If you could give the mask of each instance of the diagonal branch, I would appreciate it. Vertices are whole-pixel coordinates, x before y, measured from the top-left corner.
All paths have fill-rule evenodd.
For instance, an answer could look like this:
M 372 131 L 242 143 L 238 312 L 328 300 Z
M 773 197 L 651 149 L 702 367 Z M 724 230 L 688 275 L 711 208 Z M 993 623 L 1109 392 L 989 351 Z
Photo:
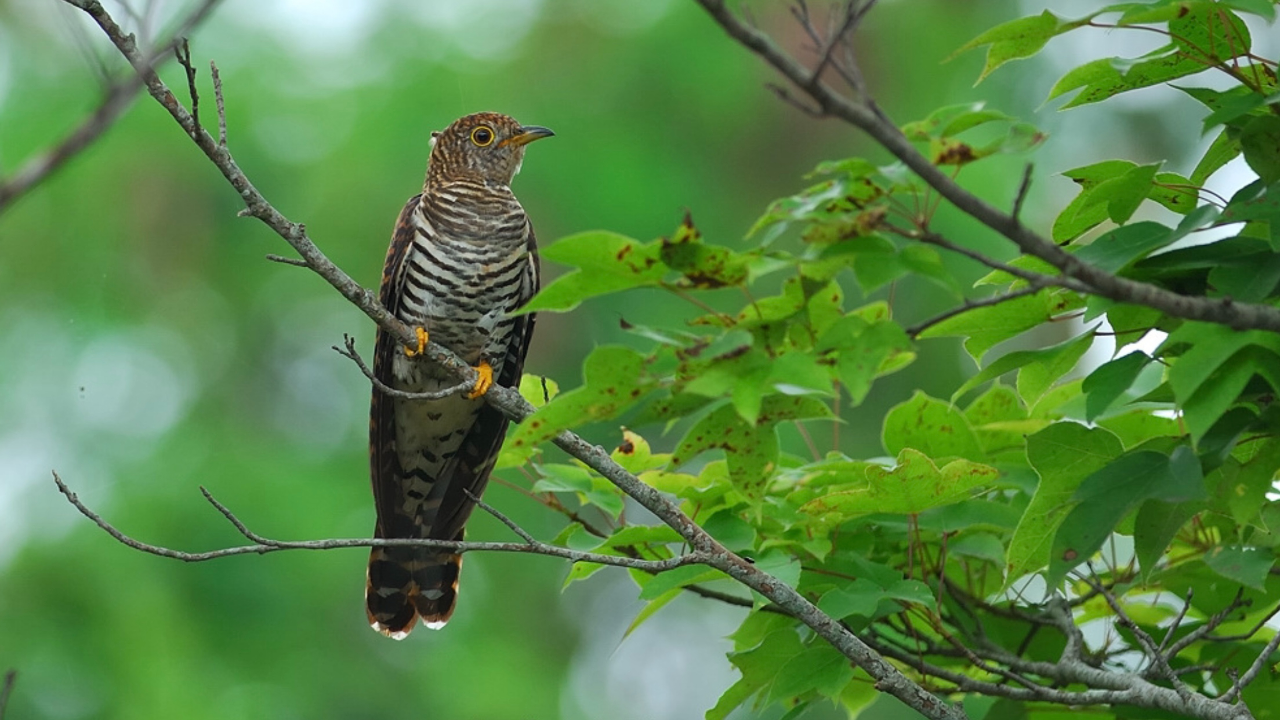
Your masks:
M 1062 274 L 1087 286 L 1090 293 L 1121 302 L 1148 306 L 1173 317 L 1217 323 L 1237 329 L 1261 329 L 1280 331 L 1280 309 L 1260 304 L 1182 295 L 1146 283 L 1123 278 L 1086 263 L 1022 224 L 1016 216 L 1002 211 L 962 188 L 955 180 L 920 153 L 869 97 L 848 98 L 821 82 L 810 83 L 811 71 L 781 48 L 766 34 L 744 22 L 731 11 L 724 0 L 696 0 L 713 19 L 736 41 L 762 58 L 812 99 L 823 114 L 840 118 L 864 131 L 957 208 L 1012 242 L 1024 253 L 1042 259 L 1057 268 Z

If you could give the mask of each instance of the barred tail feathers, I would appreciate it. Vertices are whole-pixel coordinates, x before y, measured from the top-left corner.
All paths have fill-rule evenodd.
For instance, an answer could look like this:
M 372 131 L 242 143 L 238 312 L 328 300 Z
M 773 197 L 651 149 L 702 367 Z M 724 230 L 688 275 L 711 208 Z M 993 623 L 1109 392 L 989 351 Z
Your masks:
M 370 625 L 380 633 L 397 640 L 407 637 L 419 619 L 429 629 L 440 629 L 448 622 L 455 608 L 462 557 L 458 554 L 442 553 L 414 548 L 374 548 L 371 553 L 368 569 L 366 597 L 366 608 Z

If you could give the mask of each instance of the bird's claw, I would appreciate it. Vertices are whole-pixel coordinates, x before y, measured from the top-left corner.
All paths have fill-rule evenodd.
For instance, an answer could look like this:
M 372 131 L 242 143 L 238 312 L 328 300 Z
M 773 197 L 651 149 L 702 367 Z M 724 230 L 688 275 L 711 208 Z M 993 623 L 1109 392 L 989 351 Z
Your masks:
M 422 355 L 428 342 L 429 335 L 424 327 L 419 326 L 415 328 L 417 339 L 417 344 L 416 348 L 409 346 L 404 347 L 405 355 L 410 358 L 416 357 Z
M 486 361 L 481 361 L 479 365 L 474 368 L 478 376 L 474 386 L 467 396 L 470 399 L 476 399 L 486 394 L 493 385 L 493 371 L 491 365 Z

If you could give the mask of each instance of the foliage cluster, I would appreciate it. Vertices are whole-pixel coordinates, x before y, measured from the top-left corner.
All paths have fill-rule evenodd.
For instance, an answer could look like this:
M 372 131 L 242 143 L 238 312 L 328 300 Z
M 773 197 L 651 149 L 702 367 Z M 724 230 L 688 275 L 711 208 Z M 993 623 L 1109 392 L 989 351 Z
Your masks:
M 599 347 L 586 359 L 581 386 L 555 396 L 516 428 L 504 451 L 502 466 L 526 466 L 537 478 L 534 491 L 569 495 L 603 513 L 606 522 L 573 521 L 557 540 L 574 547 L 654 559 L 680 552 L 679 537 L 670 528 L 628 522 L 621 492 L 579 463 L 545 456 L 538 446 L 560 430 L 607 419 L 628 425 L 613 458 L 654 487 L 674 495 L 707 532 L 796 589 L 940 692 L 966 689 L 965 680 L 1007 684 L 999 657 L 1054 663 L 1071 638 L 1047 619 L 1058 596 L 1086 634 L 1091 665 L 1117 672 L 1137 672 L 1212 697 L 1226 693 L 1267 646 L 1280 589 L 1274 570 L 1280 503 L 1268 498 L 1280 461 L 1280 335 L 1173 318 L 1157 310 L 1084 294 L 1043 261 L 1028 256 L 990 265 L 973 301 L 943 265 L 941 251 L 957 248 L 930 229 L 939 198 L 902 166 L 852 158 L 821 163 L 807 189 L 771 204 L 741 247 L 707 243 L 689 217 L 668 237 L 646 242 L 604 231 L 571 236 L 547 247 L 543 257 L 574 269 L 546 287 L 526 310 L 565 312 L 599 295 L 655 288 L 686 299 L 703 311 L 690 323 L 626 327 L 635 343 Z M 1273 23 L 1277 6 L 1263 0 L 1165 2 L 1117 4 L 1072 21 L 1047 12 L 994 27 L 960 49 L 988 48 L 983 78 L 1006 62 L 1034 55 L 1055 36 L 1088 27 L 1160 33 L 1168 44 L 1140 58 L 1101 57 L 1066 73 L 1047 94 L 1075 107 L 1152 86 L 1187 94 L 1206 107 L 1203 130 L 1214 138 L 1189 176 L 1119 158 L 1068 170 L 1080 190 L 1053 221 L 1052 238 L 1079 260 L 1111 273 L 1205 300 L 1276 304 L 1280 282 L 1280 102 L 1274 61 L 1254 55 L 1246 14 Z M 706 717 L 719 720 L 745 702 L 782 703 L 797 717 L 811 704 L 831 700 L 855 715 L 877 695 L 867 677 L 828 644 L 754 596 L 727 599 L 754 607 L 733 637 L 739 678 Z M 850 457 L 838 451 L 838 433 L 866 426 L 857 409 L 876 381 L 914 361 L 925 337 L 958 337 L 980 368 L 951 398 L 918 393 L 885 414 L 878 430 L 887 457 Z M 942 108 L 900 130 L 936 163 L 957 173 L 991 155 L 1029 152 L 1046 139 L 1035 127 L 980 104 Z M 911 328 L 895 319 L 892 288 L 911 275 L 953 294 L 957 310 Z M 690 587 L 704 593 L 726 577 L 713 569 L 689 567 L 655 576 L 632 572 L 646 606 L 636 625 Z M 1208 177 L 1241 155 L 1257 178 L 1226 199 L 1204 189 Z M 965 702 L 973 718 L 1021 718 L 1046 703 L 1013 697 Z M 1266 671 L 1242 692 L 1258 718 L 1280 706 L 1280 678 Z M 1141 638 L 1166 636 L 1170 672 L 1163 677 Z M 672 453 L 653 452 L 648 441 L 673 428 L 679 434 Z M 1178 84 L 1203 73 L 1227 79 L 1226 89 Z M 1063 340 L 1044 347 L 1031 331 L 1048 326 Z M 540 403 L 549 392 L 532 378 L 523 390 Z M 567 582 L 589 577 L 599 566 L 577 566 Z M 1115 717 L 1157 717 L 1117 707 Z

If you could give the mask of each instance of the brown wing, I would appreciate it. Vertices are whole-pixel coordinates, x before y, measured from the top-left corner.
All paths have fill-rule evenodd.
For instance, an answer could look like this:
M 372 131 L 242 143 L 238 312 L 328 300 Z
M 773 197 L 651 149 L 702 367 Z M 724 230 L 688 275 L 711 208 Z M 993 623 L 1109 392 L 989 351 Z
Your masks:
M 392 509 L 400 491 L 397 478 L 399 471 L 395 443 L 394 400 L 381 392 L 375 387 L 372 393 L 370 424 L 370 463 L 372 488 L 380 524 L 376 529 L 376 537 L 385 537 L 380 519 L 392 517 Z M 399 312 L 404 279 L 403 262 L 414 240 L 415 232 L 409 220 L 416 208 L 421 195 L 417 195 L 407 201 L 398 218 L 384 264 L 379 296 L 380 302 L 395 316 Z M 389 386 L 394 386 L 392 366 L 396 353 L 403 352 L 399 341 L 390 334 L 379 328 L 376 335 L 373 368 L 376 379 Z

